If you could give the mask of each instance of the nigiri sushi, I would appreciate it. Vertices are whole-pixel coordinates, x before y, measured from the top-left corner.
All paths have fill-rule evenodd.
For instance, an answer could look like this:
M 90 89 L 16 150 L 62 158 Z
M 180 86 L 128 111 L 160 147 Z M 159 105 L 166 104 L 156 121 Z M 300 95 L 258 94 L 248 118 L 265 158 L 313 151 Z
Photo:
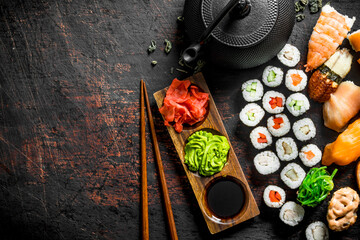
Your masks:
M 348 35 L 347 37 L 354 51 L 358 52 L 359 50 L 360 52 L 360 29 Z
M 327 101 L 330 97 L 331 93 L 335 92 L 338 86 L 342 81 L 351 69 L 351 65 L 353 58 L 348 49 L 344 48 L 342 50 L 338 49 L 320 68 L 313 73 L 309 81 L 308 90 L 310 98 L 314 100 L 319 102 L 323 102 Z
M 356 121 L 349 125 L 347 129 L 342 133 L 338 137 L 334 142 L 326 145 L 322 159 L 322 164 L 328 166 L 334 163 L 338 165 L 343 166 L 357 160 L 360 156 L 360 119 L 357 119 Z
M 352 81 L 347 81 L 341 83 L 335 93 L 332 93 L 329 100 L 324 104 L 323 108 L 323 112 L 324 122 L 325 126 L 338 132 L 339 132 L 343 129 L 350 119 L 354 117 L 358 113 L 360 109 L 360 87 L 355 85 Z
M 319 18 L 315 26 L 310 39 L 308 47 L 308 52 L 306 68 L 306 72 L 310 71 L 317 68 L 323 64 L 333 54 L 334 54 L 339 45 L 341 45 L 348 32 L 349 32 L 356 18 L 350 18 L 337 12 L 334 8 L 328 4 L 323 7 Z

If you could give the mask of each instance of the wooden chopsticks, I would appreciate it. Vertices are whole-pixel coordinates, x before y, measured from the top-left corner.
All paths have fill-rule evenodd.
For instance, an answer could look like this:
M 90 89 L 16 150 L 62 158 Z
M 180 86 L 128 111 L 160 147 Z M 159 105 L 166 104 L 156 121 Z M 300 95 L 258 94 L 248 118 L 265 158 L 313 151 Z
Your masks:
M 153 119 L 151 111 L 150 104 L 145 84 L 143 80 L 141 80 L 141 87 L 143 93 L 144 91 L 144 96 L 142 96 L 142 99 L 145 95 L 146 105 L 152 138 L 152 141 L 155 153 L 156 160 L 157 166 L 159 173 L 161 185 L 162 193 L 163 200 L 165 204 L 166 214 L 168 224 L 170 232 L 171 240 L 178 240 L 172 209 L 165 176 L 162 162 L 158 143 L 155 130 Z M 141 144 L 145 146 L 145 122 L 144 124 L 144 138 L 141 139 Z M 144 151 L 146 152 L 146 148 Z M 146 212 L 146 216 L 148 215 Z M 147 195 L 146 198 L 147 201 Z M 146 175 L 146 170 L 145 173 Z
M 141 94 L 140 101 L 141 113 L 140 117 L 141 121 L 141 197 L 142 219 L 142 239 L 147 240 L 149 239 L 149 233 L 148 212 L 148 203 L 147 180 L 147 173 L 146 150 L 146 143 L 145 138 L 146 140 L 145 131 L 145 126 L 144 93 L 144 83 L 142 79 L 141 82 Z

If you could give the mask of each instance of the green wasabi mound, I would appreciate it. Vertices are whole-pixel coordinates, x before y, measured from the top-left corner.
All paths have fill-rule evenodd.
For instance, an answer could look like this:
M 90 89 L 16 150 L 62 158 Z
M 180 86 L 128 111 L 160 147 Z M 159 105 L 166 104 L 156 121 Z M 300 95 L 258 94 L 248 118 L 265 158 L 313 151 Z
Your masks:
M 205 131 L 197 131 L 189 137 L 188 142 L 185 147 L 185 163 L 188 166 L 189 170 L 194 172 L 198 171 L 200 175 L 206 176 L 210 176 L 222 170 L 227 160 L 227 156 L 230 146 L 225 136 L 213 135 L 212 133 Z

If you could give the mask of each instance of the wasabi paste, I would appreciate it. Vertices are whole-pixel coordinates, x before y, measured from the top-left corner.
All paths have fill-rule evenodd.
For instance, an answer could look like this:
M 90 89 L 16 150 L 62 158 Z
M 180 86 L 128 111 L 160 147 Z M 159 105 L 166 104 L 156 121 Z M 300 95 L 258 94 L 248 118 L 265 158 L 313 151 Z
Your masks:
M 212 133 L 205 131 L 197 131 L 189 137 L 188 142 L 185 147 L 185 163 L 189 168 L 189 170 L 194 172 L 198 171 L 200 175 L 206 176 L 210 176 L 222 170 L 227 160 L 227 156 L 230 146 L 225 136 L 213 135 Z

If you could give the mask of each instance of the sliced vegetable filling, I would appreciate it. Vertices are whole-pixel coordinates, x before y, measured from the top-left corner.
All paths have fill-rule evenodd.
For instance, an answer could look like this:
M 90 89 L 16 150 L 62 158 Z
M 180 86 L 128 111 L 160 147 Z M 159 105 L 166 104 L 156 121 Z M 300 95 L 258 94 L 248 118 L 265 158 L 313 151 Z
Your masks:
M 277 107 L 281 107 L 283 106 L 282 102 L 282 98 L 280 97 L 270 97 L 272 99 L 269 102 L 270 105 L 272 109 L 275 109 Z
M 289 106 L 294 108 L 294 109 L 299 111 L 304 104 L 304 101 L 302 100 L 295 100 L 293 99 L 289 104 Z
M 260 136 L 257 140 L 258 143 L 267 143 L 267 140 L 266 135 L 265 135 L 261 133 L 259 133 L 259 137 Z
M 311 150 L 307 152 L 304 152 L 306 156 L 307 159 L 310 160 L 315 157 L 315 155 Z
M 268 75 L 267 77 L 267 81 L 270 82 L 271 82 L 275 81 L 276 77 L 276 72 L 275 74 L 274 70 L 271 70 Z
M 273 121 L 274 123 L 273 128 L 275 129 L 279 129 L 280 128 L 282 123 L 284 123 L 283 118 L 281 117 L 277 117 L 279 118 L 274 118 Z
M 280 202 L 282 198 L 281 197 L 281 196 L 277 191 L 271 190 L 269 194 L 270 201 L 273 202 Z
M 291 74 L 291 77 L 293 85 L 296 86 L 301 83 L 302 79 L 301 75 L 296 73 L 297 74 L 293 73 L 295 74 Z

